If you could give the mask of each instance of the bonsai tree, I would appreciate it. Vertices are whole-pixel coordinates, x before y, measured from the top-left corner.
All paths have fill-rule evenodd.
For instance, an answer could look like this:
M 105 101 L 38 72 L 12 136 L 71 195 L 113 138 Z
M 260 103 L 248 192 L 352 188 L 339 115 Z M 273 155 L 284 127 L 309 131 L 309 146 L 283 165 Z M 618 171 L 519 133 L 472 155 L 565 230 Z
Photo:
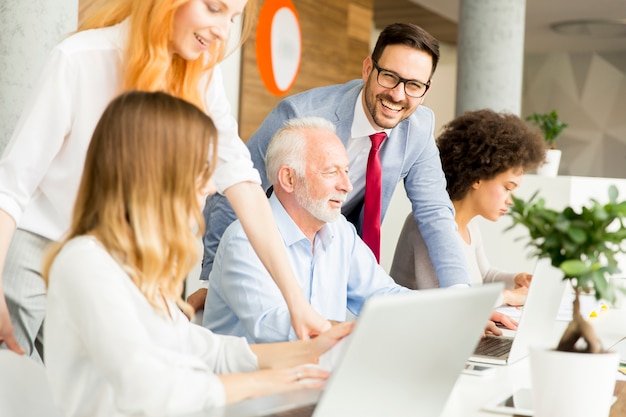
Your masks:
M 616 253 L 625 252 L 623 242 L 626 237 L 624 222 L 626 218 L 626 201 L 617 202 L 618 192 L 615 186 L 609 188 L 609 203 L 602 204 L 592 199 L 589 204 L 578 211 L 568 206 L 562 212 L 547 208 L 543 198 L 537 199 L 537 191 L 527 202 L 514 196 L 513 203 L 509 214 L 514 222 L 507 230 L 519 225 L 526 227 L 529 233 L 529 240 L 527 245 L 533 249 L 532 255 L 542 258 L 549 258 L 553 266 L 561 269 L 574 290 L 573 316 L 557 347 L 558 351 L 599 353 L 604 351 L 600 340 L 592 327 L 580 313 L 580 294 L 593 292 L 596 299 L 605 301 L 610 304 L 615 303 L 617 292 L 616 287 L 608 280 L 608 276 L 619 271 L 615 257 Z M 582 338 L 585 342 L 584 347 L 577 349 L 577 341 Z
M 555 142 L 557 138 L 568 125 L 565 123 L 559 120 L 557 110 L 553 110 L 549 113 L 542 114 L 538 113 L 534 113 L 528 116 L 526 120 L 539 127 L 543 133 L 546 144 L 549 149 L 555 149 Z

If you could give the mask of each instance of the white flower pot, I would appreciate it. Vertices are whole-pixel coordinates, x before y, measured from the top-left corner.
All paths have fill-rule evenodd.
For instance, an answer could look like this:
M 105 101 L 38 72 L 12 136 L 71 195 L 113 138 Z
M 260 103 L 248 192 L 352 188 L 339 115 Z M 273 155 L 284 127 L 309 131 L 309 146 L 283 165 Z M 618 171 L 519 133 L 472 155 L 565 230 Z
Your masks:
M 542 166 L 538 167 L 536 173 L 538 175 L 550 177 L 557 177 L 562 153 L 562 151 L 558 149 L 548 149 L 546 152 L 546 162 Z
M 534 417 L 608 417 L 613 400 L 613 395 L 620 355 L 616 352 L 593 354 L 562 352 L 551 349 L 539 348 L 530 348 L 530 364 Z

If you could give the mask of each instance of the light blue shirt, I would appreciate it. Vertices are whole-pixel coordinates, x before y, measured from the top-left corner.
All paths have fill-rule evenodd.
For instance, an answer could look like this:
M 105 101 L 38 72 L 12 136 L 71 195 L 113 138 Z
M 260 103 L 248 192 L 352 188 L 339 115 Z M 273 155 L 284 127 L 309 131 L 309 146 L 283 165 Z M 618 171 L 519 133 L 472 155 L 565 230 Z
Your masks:
M 325 225 L 316 235 L 313 245 L 289 216 L 276 196 L 272 195 L 270 204 L 290 262 L 306 298 L 321 315 L 330 320 L 345 321 L 346 309 L 358 316 L 365 301 L 372 296 L 411 291 L 396 284 L 376 261 L 373 254 L 357 234 L 354 226 L 341 215 L 337 221 Z M 209 287 L 204 310 L 203 325 L 216 333 L 246 337 L 250 343 L 278 342 L 298 339 L 292 327 L 288 307 L 280 291 L 262 264 L 248 240 L 238 220 L 227 228 L 218 247 L 212 271 L 209 278 Z

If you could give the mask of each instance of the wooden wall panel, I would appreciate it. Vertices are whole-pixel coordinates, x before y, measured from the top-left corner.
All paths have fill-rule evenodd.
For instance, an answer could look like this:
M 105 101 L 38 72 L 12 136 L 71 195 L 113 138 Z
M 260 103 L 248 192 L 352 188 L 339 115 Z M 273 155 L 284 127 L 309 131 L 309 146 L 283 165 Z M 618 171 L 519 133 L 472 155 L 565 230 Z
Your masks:
M 370 51 L 369 41 L 373 23 L 373 0 L 354 0 L 350 1 L 328 0 L 292 0 L 300 20 L 302 34 L 302 54 L 300 70 L 293 87 L 286 95 L 278 97 L 268 93 L 261 81 L 256 63 L 255 38 L 253 33 L 243 47 L 241 72 L 239 125 L 241 137 L 246 140 L 252 135 L 264 119 L 280 100 L 287 96 L 316 87 L 340 83 L 361 77 L 362 62 Z

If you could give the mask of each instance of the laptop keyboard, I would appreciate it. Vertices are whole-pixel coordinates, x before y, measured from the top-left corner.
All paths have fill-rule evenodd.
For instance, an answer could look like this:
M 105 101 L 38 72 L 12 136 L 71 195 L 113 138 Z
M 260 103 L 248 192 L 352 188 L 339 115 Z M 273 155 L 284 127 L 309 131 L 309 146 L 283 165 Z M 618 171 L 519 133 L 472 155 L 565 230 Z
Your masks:
M 487 337 L 481 339 L 476 348 L 473 354 L 484 356 L 488 356 L 497 357 L 507 353 L 510 351 L 513 339 L 509 338 L 495 337 L 491 337 L 487 336 Z
M 313 404 L 305 405 L 304 406 L 291 409 L 271 414 L 271 415 L 267 417 L 311 417 L 316 406 L 314 402 Z

